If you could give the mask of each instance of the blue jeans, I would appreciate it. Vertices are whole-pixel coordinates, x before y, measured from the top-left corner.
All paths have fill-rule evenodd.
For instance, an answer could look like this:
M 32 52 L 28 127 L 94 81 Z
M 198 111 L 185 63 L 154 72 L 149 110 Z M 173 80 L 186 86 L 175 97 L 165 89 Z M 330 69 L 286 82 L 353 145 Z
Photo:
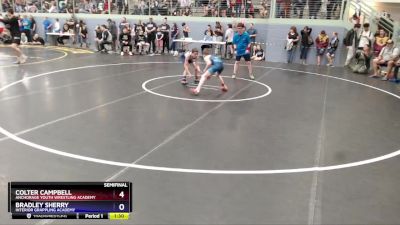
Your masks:
M 176 37 L 172 37 L 172 41 L 171 47 L 170 49 L 173 51 L 176 51 L 176 42 L 173 41 L 174 40 L 178 38 Z
M 47 33 L 50 33 L 52 31 L 50 30 L 46 30 L 45 28 L 44 33 L 44 39 L 46 44 L 48 41 L 48 37 Z
M 242 4 L 235 4 L 235 13 L 236 15 L 234 16 L 239 17 L 241 16 L 241 10 Z
M 307 59 L 307 55 L 308 53 L 309 47 L 303 46 L 304 45 L 300 46 L 300 51 L 301 51 L 300 55 L 300 59 L 304 59 L 305 60 Z
M 296 50 L 296 46 L 293 46 L 291 50 L 287 51 L 287 63 L 292 63 L 295 55 Z

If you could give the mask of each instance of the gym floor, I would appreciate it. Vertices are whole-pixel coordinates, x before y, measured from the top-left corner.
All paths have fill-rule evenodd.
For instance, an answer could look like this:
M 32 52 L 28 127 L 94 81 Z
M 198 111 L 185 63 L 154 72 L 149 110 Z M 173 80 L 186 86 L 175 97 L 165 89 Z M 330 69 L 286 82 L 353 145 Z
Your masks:
M 26 47 L 22 49 L 30 57 L 25 65 L 14 65 L 15 58 L 11 49 L 3 46 L 0 50 L 0 203 L 0 224 L 76 224 L 78 221 L 39 220 L 31 221 L 11 220 L 7 210 L 7 181 L 133 181 L 133 218 L 120 224 L 400 224 L 400 196 L 397 191 L 400 184 L 400 108 L 399 85 L 352 74 L 345 69 L 264 62 L 254 62 L 255 81 L 248 80 L 246 67 L 241 67 L 236 81 L 230 78 L 234 61 L 225 61 L 224 77 L 229 90 L 226 94 L 219 90 L 217 79 L 211 78 L 199 96 L 192 96 L 187 87 L 178 83 L 183 67 L 175 56 L 126 56 L 103 54 L 65 48 Z M 113 221 L 79 221 L 82 224 L 111 224 Z

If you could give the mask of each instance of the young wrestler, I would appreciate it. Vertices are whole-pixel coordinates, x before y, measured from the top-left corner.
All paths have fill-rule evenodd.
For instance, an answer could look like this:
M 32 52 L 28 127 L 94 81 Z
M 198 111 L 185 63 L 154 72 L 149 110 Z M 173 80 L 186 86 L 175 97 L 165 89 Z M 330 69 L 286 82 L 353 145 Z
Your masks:
M 191 64 L 195 70 L 195 79 L 194 83 L 197 84 L 198 84 L 199 80 L 198 73 L 201 71 L 199 66 L 196 62 L 199 53 L 197 48 L 193 48 L 192 51 L 182 54 L 181 58 L 184 64 L 183 67 L 184 67 L 183 76 L 181 82 L 184 85 L 188 84 L 187 83 L 187 78 L 192 76 L 191 72 L 190 74 L 189 65 Z
M 215 74 L 219 79 L 221 83 L 221 90 L 225 92 L 229 90 L 228 89 L 224 82 L 223 78 L 222 78 L 221 74 L 224 68 L 223 63 L 220 57 L 214 55 L 210 55 L 209 51 L 211 51 L 209 49 L 205 49 L 203 53 L 204 55 L 204 59 L 206 63 L 206 65 L 203 71 L 204 72 L 201 76 L 200 81 L 197 87 L 191 89 L 192 94 L 197 95 L 200 93 L 201 88 L 203 85 L 206 79 L 210 79 L 211 76 Z

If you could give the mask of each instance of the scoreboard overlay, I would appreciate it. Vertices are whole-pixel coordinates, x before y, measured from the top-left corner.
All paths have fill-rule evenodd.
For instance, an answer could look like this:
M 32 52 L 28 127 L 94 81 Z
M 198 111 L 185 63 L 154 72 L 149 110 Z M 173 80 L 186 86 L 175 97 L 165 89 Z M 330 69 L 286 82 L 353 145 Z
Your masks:
M 8 211 L 13 219 L 101 219 L 122 220 L 129 219 L 129 215 L 132 211 L 132 182 L 8 182 Z

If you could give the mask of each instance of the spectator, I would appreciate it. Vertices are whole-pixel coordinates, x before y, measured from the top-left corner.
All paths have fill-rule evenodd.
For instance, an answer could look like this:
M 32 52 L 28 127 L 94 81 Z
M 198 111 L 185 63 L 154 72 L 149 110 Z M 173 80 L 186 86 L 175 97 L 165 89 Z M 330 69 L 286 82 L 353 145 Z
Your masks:
M 204 36 L 205 35 L 208 33 L 206 32 L 210 32 L 211 36 L 215 35 L 214 34 L 214 33 L 210 24 L 209 25 L 208 23 L 207 28 L 204 32 Z
M 249 34 L 251 42 L 254 43 L 256 42 L 257 31 L 258 30 L 254 28 L 254 23 L 250 23 L 250 27 L 251 28 L 247 29 L 247 33 Z
M 43 22 L 44 33 L 45 41 L 46 42 L 48 42 L 48 37 L 47 33 L 50 33 L 52 28 L 52 22 L 48 19 L 50 18 L 46 17 L 45 18 Z
M 155 42 L 156 38 L 157 26 L 153 21 L 154 20 L 150 17 L 148 22 L 145 27 L 145 32 L 146 30 L 148 40 L 150 44 L 150 49 L 149 49 L 152 56 L 156 51 L 156 46 Z
M 228 4 L 228 0 L 222 0 L 220 1 L 219 10 L 219 14 L 218 16 L 222 17 L 226 17 L 227 15 Z
M 185 8 L 182 15 L 185 16 L 191 16 L 192 14 L 192 13 L 189 7 L 185 7 Z
M 209 42 L 213 41 L 213 38 L 211 32 L 208 30 L 207 30 L 205 35 L 203 39 L 203 41 L 211 41 Z M 201 49 L 202 55 L 204 50 L 206 48 L 212 48 L 212 44 L 204 44 L 202 46 L 201 44 Z
M 373 42 L 374 36 L 371 30 L 370 32 L 369 25 L 370 27 L 369 23 L 364 23 L 363 28 L 360 35 L 358 49 L 361 50 L 362 50 L 365 45 L 367 44 L 371 47 Z
M 143 31 L 139 31 L 138 35 L 137 36 L 137 44 L 139 51 L 138 49 L 139 54 L 141 54 L 148 53 L 148 49 L 150 45 L 147 40 L 147 38 Z
M 233 42 L 234 32 L 232 26 L 232 24 L 228 24 L 228 28 L 225 32 L 225 39 L 226 43 L 225 48 L 225 58 L 227 58 L 228 49 L 230 50 L 229 57 L 229 59 L 232 58 L 234 50 L 233 47 Z
M 321 64 L 321 58 L 325 53 L 327 46 L 328 48 L 329 42 L 329 38 L 325 31 L 323 29 L 318 36 L 315 41 L 316 42 L 317 54 L 317 65 L 320 66 Z
M 394 60 L 390 60 L 388 63 L 387 74 L 382 80 L 387 80 L 394 81 L 398 82 L 398 73 L 400 65 L 400 59 L 398 56 L 398 58 Z M 393 68 L 394 68 L 394 72 L 392 73 Z
M 236 0 L 234 5 L 235 11 L 235 17 L 241 18 L 239 17 L 241 17 L 242 5 L 242 1 L 244 0 Z
M 354 73 L 367 74 L 370 68 L 370 61 L 372 56 L 370 48 L 369 44 L 365 45 L 362 51 L 358 50 L 354 57 L 351 61 L 349 65 L 349 67 Z
M 199 0 L 200 6 L 204 7 L 203 8 L 203 16 L 207 16 L 208 14 L 208 8 L 209 0 Z
M 118 0 L 116 1 L 118 10 L 118 14 L 122 14 L 122 12 L 124 8 L 124 12 L 123 14 L 128 14 L 128 4 L 127 0 Z
M 77 32 L 75 32 L 76 26 L 77 23 L 75 18 L 73 14 L 69 19 L 67 19 L 66 23 L 68 27 L 69 31 L 70 34 L 74 34 L 71 37 L 72 41 L 71 39 L 73 45 L 76 44 L 76 39 L 75 34 L 77 34 Z
M 116 44 L 117 39 L 118 31 L 115 21 L 114 21 L 110 19 L 107 20 L 108 23 L 108 27 L 107 32 L 109 32 L 111 34 L 112 38 L 112 44 L 111 42 L 112 51 L 116 51 L 116 46 L 117 42 Z M 104 30 L 103 33 L 104 35 Z
M 264 61 L 265 59 L 264 50 L 262 49 L 260 44 L 258 44 L 257 43 L 256 48 L 253 55 L 251 59 L 255 61 Z
M 310 28 L 307 26 L 305 26 L 301 32 L 301 39 L 300 52 L 301 50 L 300 57 L 301 62 L 303 65 L 307 65 L 306 62 L 309 49 L 313 44 L 314 42 L 312 37 L 311 36 L 312 28 Z
M 25 45 L 29 44 L 28 37 L 27 39 L 26 33 L 21 33 L 21 45 Z
M 48 11 L 50 13 L 57 13 L 58 10 L 57 9 L 56 1 L 52 0 L 54 1 L 51 1 L 50 5 L 51 5 Z
M 282 13 L 282 17 L 285 18 L 290 18 L 291 2 L 291 0 L 284 0 L 283 3 L 283 11 L 280 13 Z
M 163 41 L 164 35 L 160 28 L 157 28 L 156 39 L 156 54 L 161 54 L 161 50 L 163 49 Z
M 245 18 L 254 18 L 254 10 L 252 0 L 245 0 Z
M 108 30 L 106 25 L 101 25 L 100 30 L 101 28 L 102 34 L 102 39 L 100 41 L 99 46 L 99 50 L 108 53 L 109 50 L 108 49 L 107 50 L 105 45 L 112 45 L 113 43 L 113 38 L 111 32 Z
M 66 36 L 60 35 L 57 39 L 58 44 L 63 45 L 64 45 L 64 40 L 70 39 L 69 38 L 69 36 Z M 63 26 L 62 31 L 61 29 L 61 33 L 69 33 L 70 29 L 69 31 L 69 27 L 68 24 L 65 23 Z
M 102 37 L 102 33 L 101 29 L 99 25 L 98 24 L 95 28 L 94 33 L 94 38 L 95 36 L 94 42 L 95 40 L 95 46 L 97 51 L 100 51 L 100 44 Z
M 35 34 L 32 39 L 32 45 L 43 45 L 44 47 L 45 43 L 44 39 L 39 36 L 39 34 Z
M 214 35 L 215 37 L 215 41 L 219 42 L 223 42 L 224 36 L 224 34 L 223 29 L 219 21 L 217 21 L 215 27 Z M 222 49 L 223 45 L 216 45 L 215 52 L 216 55 L 221 54 L 222 56 Z
M 375 57 L 378 57 L 380 52 L 382 49 L 382 48 L 386 46 L 386 42 L 388 41 L 389 37 L 388 37 L 386 32 L 381 28 L 378 32 L 379 32 L 375 37 L 375 39 L 373 47 Z
M 166 47 L 168 53 L 170 49 L 169 50 L 170 42 L 170 29 L 171 29 L 168 23 L 167 22 L 167 17 L 165 17 L 162 24 L 160 25 L 160 29 L 163 34 L 163 45 L 162 52 L 160 53 L 164 54 L 164 50 Z
M 373 67 L 374 73 L 369 77 L 376 78 L 381 76 L 379 72 L 381 66 L 388 66 L 388 62 L 396 59 L 399 57 L 400 53 L 399 49 L 393 45 L 395 44 L 393 42 L 390 38 L 387 42 L 387 44 L 382 50 L 378 57 L 373 60 Z
M 293 13 L 295 16 L 299 15 L 298 18 L 301 19 L 303 18 L 304 10 L 306 4 L 306 0 L 294 0 L 293 3 Z
M 130 28 L 131 30 L 129 22 L 127 21 L 126 17 L 123 17 L 119 25 L 119 33 L 122 33 L 124 28 L 127 28 L 129 32 Z
M 345 65 L 345 66 L 349 65 L 350 62 L 354 55 L 356 50 L 356 45 L 358 48 L 359 44 L 358 32 L 361 25 L 359 24 L 355 24 L 353 28 L 349 31 L 347 33 L 343 41 L 343 44 L 347 47 L 348 51 L 346 60 Z
M 82 23 L 79 29 L 78 35 L 79 35 L 80 48 L 81 47 L 82 47 L 84 43 L 85 45 L 85 47 L 88 48 L 88 42 L 87 44 L 88 34 L 87 25 L 84 23 Z
M 31 22 L 31 37 L 35 36 L 33 35 L 36 34 L 37 27 L 36 22 L 32 15 L 30 15 L 29 18 Z
M 276 0 L 276 10 L 275 14 L 276 12 L 276 17 L 278 18 L 282 18 L 283 16 L 283 10 L 284 0 Z
M 329 41 L 328 52 L 326 55 L 328 60 L 328 62 L 327 66 L 332 66 L 333 68 L 334 63 L 335 53 L 338 47 L 339 43 L 338 34 L 337 32 L 333 32 L 333 36 L 330 42 Z
M 299 39 L 299 35 L 295 26 L 292 26 L 287 36 L 287 43 L 286 47 L 287 55 L 287 63 L 292 63 L 294 58 L 297 46 Z
M 61 31 L 60 22 L 59 24 L 59 19 L 57 18 L 56 17 L 53 29 L 54 34 L 55 33 L 59 33 Z
M 128 47 L 129 50 L 128 53 L 131 57 L 133 55 L 132 50 L 132 41 L 131 36 L 127 27 L 124 27 L 120 35 L 119 34 L 119 38 L 121 49 L 121 56 L 125 55 L 124 54 L 124 48 L 127 47 Z
M 334 14 L 337 9 L 340 5 L 341 4 L 341 0 L 328 0 L 327 7 L 327 19 L 333 19 Z
M 26 12 L 29 13 L 37 13 L 38 11 L 38 9 L 36 5 L 32 2 L 28 2 L 27 6 L 26 7 Z
M 322 4 L 321 0 L 308 0 L 309 11 L 309 15 L 310 19 L 317 19 L 317 16 L 319 12 L 320 8 Z
M 2 4 L 2 8 L 5 13 L 6 11 L 7 13 L 8 9 L 12 8 L 10 3 L 9 0 L 3 0 L 1 4 Z
M 183 24 L 182 22 L 182 29 L 183 37 L 185 38 L 189 38 L 190 29 L 188 25 L 184 22 Z M 187 48 L 187 45 L 189 45 L 184 43 L 182 45 L 182 49 L 184 52 Z
M 27 16 L 28 15 L 24 15 L 22 20 L 23 32 L 26 35 L 28 42 L 31 42 L 31 26 L 32 22 L 31 21 Z
M 177 57 L 178 53 L 176 46 L 176 42 L 173 41 L 179 38 L 179 29 L 177 24 L 175 23 L 173 23 L 173 25 L 171 29 L 171 37 L 172 41 L 171 48 L 171 54 L 172 54 Z
M 260 4 L 261 4 L 260 11 L 260 17 L 263 18 L 269 17 L 268 16 L 269 12 L 269 8 L 271 3 L 270 1 L 272 0 L 262 0 Z
M 140 20 L 139 19 L 137 24 L 135 24 L 135 28 L 137 35 L 140 30 L 144 32 L 145 32 L 145 24 Z

